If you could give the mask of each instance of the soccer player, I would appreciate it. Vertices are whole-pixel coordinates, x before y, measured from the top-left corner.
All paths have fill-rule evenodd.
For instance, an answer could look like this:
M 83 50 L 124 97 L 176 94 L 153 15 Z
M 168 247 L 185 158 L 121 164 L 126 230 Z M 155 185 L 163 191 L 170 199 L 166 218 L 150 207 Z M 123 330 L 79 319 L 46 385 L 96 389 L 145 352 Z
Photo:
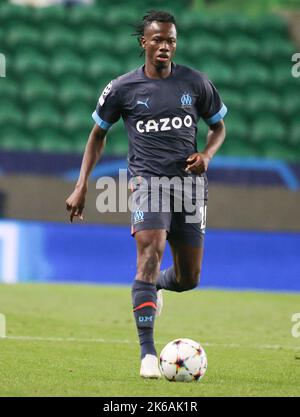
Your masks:
M 67 209 L 70 213 L 70 222 L 75 217 L 82 218 L 88 183 L 88 177 L 103 152 L 107 130 L 122 117 L 127 130 L 129 139 L 128 168 L 132 181 L 132 195 L 140 198 L 133 199 L 132 222 L 132 234 L 136 240 L 137 250 L 137 271 L 132 287 L 132 303 L 141 349 L 141 360 L 140 375 L 145 378 L 159 378 L 160 374 L 154 342 L 153 331 L 162 289 L 179 292 L 190 290 L 198 285 L 202 261 L 207 199 L 207 182 L 206 173 L 210 161 L 225 139 L 225 128 L 223 120 L 227 110 L 214 86 L 204 74 L 196 70 L 173 62 L 177 40 L 177 32 L 175 19 L 171 14 L 161 11 L 152 11 L 145 15 L 136 28 L 136 35 L 145 57 L 144 65 L 111 81 L 100 96 L 96 109 L 92 116 L 95 122 L 86 145 L 78 181 L 74 191 L 66 201 Z M 182 199 L 194 204 L 194 217 L 197 221 L 187 221 L 189 213 L 184 206 L 182 210 L 175 211 L 176 187 L 168 193 L 171 197 L 170 211 L 163 211 L 160 205 L 158 210 L 146 210 L 145 205 L 154 196 L 164 192 L 163 187 L 149 188 L 150 179 L 164 177 L 170 179 L 179 178 L 183 180 L 190 179 L 193 187 L 187 191 L 183 189 Z M 206 144 L 199 153 L 196 144 L 197 124 L 201 117 L 209 127 Z M 165 246 L 167 239 L 173 254 L 173 266 L 160 272 L 160 266 Z

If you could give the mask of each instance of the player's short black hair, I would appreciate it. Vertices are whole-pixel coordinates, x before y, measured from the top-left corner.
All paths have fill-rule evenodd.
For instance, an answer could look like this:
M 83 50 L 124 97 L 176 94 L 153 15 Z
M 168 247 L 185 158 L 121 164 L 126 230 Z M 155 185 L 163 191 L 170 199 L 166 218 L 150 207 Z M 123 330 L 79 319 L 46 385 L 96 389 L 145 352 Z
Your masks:
M 139 45 L 141 45 L 141 38 L 144 34 L 145 28 L 149 25 L 154 21 L 169 23 L 173 23 L 177 29 L 177 27 L 176 22 L 174 16 L 168 12 L 164 11 L 154 10 L 149 10 L 146 15 L 144 15 L 140 22 L 136 23 L 137 24 L 131 25 L 134 27 L 135 31 L 136 32 L 132 34 L 132 36 L 136 36 L 138 41 Z

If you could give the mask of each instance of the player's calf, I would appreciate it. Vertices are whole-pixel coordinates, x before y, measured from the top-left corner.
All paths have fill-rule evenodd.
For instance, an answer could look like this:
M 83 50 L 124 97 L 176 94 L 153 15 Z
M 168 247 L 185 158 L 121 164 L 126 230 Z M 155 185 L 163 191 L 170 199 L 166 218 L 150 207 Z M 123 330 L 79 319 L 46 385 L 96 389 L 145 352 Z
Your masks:
M 193 273 L 187 273 L 176 276 L 176 274 L 173 266 L 165 270 L 160 272 L 157 281 L 156 286 L 157 290 L 164 289 L 177 292 L 182 292 L 186 291 L 191 290 L 197 287 L 199 283 L 200 273 L 200 269 L 195 270 Z

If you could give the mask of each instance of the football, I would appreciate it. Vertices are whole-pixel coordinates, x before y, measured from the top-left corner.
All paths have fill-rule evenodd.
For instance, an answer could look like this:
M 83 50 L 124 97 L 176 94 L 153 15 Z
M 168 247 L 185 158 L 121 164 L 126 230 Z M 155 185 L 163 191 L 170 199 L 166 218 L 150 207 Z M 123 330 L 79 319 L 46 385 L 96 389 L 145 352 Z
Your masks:
M 163 376 L 170 381 L 187 382 L 196 381 L 200 381 L 203 377 L 207 369 L 207 356 L 202 346 L 196 341 L 186 338 L 180 338 L 182 339 L 177 339 L 170 342 L 163 348 L 160 354 L 159 362 L 160 370 Z

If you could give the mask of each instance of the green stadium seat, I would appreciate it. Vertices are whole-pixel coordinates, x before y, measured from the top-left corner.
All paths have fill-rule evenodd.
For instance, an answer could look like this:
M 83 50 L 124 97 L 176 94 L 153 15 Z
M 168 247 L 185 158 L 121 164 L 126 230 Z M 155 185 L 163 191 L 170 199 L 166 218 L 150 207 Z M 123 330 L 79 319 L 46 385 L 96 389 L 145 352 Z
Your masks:
M 227 88 L 221 88 L 219 90 L 222 100 L 226 105 L 229 110 L 230 113 L 235 111 L 236 112 L 240 112 L 240 109 L 245 107 L 245 101 L 244 97 L 240 92 Z
M 29 152 L 35 150 L 35 143 L 28 137 L 21 136 L 13 133 L 12 134 L 5 137 L 1 141 L 1 148 L 2 150 L 13 151 L 17 151 L 21 152 L 27 151 Z
M 29 25 L 21 23 L 17 25 L 12 25 L 6 32 L 6 45 L 11 49 L 17 50 L 17 48 L 20 49 L 25 46 L 37 46 L 40 44 L 42 36 L 40 31 L 36 29 Z
M 124 33 L 114 38 L 115 43 L 113 48 L 119 56 L 126 58 L 129 54 L 138 54 L 139 46 L 137 40 L 132 38 L 130 35 L 130 31 L 128 34 L 124 34 Z
M 8 4 L 0 4 L 0 39 L 2 52 L 7 54 L 8 77 L 0 80 L 0 125 L 2 142 L 2 129 L 9 126 L 3 146 L 8 149 L 17 148 L 20 137 L 24 138 L 21 147 L 29 150 L 35 146 L 42 151 L 82 152 L 93 123 L 91 116 L 101 92 L 110 80 L 143 64 L 145 58 L 139 58 L 140 49 L 136 39 L 130 36 L 134 31 L 130 24 L 140 19 L 142 10 L 164 7 L 177 12 L 179 30 L 178 47 L 175 62 L 192 67 L 206 73 L 219 89 L 223 100 L 229 109 L 226 119 L 227 139 L 220 153 L 226 155 L 259 155 L 260 150 L 267 155 L 281 152 L 287 157 L 292 152 L 300 158 L 299 152 L 294 151 L 299 145 L 299 112 L 298 81 L 291 76 L 291 55 L 296 49 L 288 37 L 286 21 L 278 15 L 252 17 L 236 12 L 222 14 L 184 9 L 186 1 L 175 2 L 171 0 L 140 0 L 138 9 L 135 0 L 128 0 L 126 9 L 121 0 L 102 0 L 91 6 L 76 6 L 69 8 L 60 5 L 44 8 L 21 7 Z M 127 135 L 121 121 L 108 132 L 107 152 L 119 155 L 127 154 Z M 273 143 L 273 151 L 267 151 Z
M 22 6 L 10 4 L 9 2 L 5 1 L 5 3 L 0 4 L 0 26 L 6 27 L 6 29 L 12 25 L 17 25 L 18 23 L 26 21 L 27 23 L 31 22 L 33 12 L 33 8 L 29 6 Z
M 71 51 L 67 50 L 60 50 L 56 52 L 52 57 L 51 61 L 50 70 L 52 76 L 59 79 L 60 77 L 68 74 L 77 75 L 83 75 L 86 69 L 86 65 L 84 61 L 84 58 L 76 54 L 75 51 Z
M 287 131 L 285 126 L 277 117 L 270 113 L 266 113 L 264 114 L 260 114 L 253 122 L 250 129 L 250 137 L 252 142 L 257 143 L 269 142 L 273 143 L 278 142 L 284 142 L 286 139 L 286 135 Z
M 47 24 L 41 41 L 45 51 L 50 50 L 56 48 L 71 48 L 75 51 L 80 38 L 78 31 L 73 30 L 62 25 L 54 24 L 51 25 Z
M 107 138 L 107 144 L 108 144 L 107 148 L 107 152 L 114 155 L 119 156 L 126 156 L 128 152 L 128 141 L 127 136 L 117 136 L 113 137 Z
M 222 152 L 222 154 L 228 156 L 247 157 L 260 156 L 259 151 L 254 145 L 249 142 L 240 141 L 233 138 L 228 137 L 225 141 L 221 148 Z
M 296 146 L 297 146 L 299 152 L 298 153 L 300 157 L 300 120 L 295 119 L 289 126 L 287 130 L 287 133 L 286 140 L 290 143 Z
M 226 129 L 226 134 L 230 141 L 231 140 L 238 141 L 247 140 L 250 134 L 250 130 L 247 122 L 245 116 L 239 111 L 230 110 L 227 115 L 225 119 Z
M 77 153 L 81 155 L 84 153 L 85 148 L 87 140 L 87 138 L 85 138 L 85 140 L 74 141 L 74 143 L 72 145 L 72 153 Z
M 71 27 L 76 28 L 85 26 L 87 28 L 94 25 L 102 26 L 103 22 L 105 23 L 105 16 L 107 9 L 105 10 L 102 0 L 101 3 L 96 4 L 92 6 L 78 5 L 69 9 L 68 14 L 67 20 Z
M 113 140 L 111 137 L 108 141 L 106 137 L 105 148 L 104 152 L 106 156 L 112 156 L 113 154 Z M 79 141 L 78 143 L 78 147 L 80 146 Z M 81 145 L 82 146 L 83 146 L 83 142 Z
M 0 36 L 1 46 L 1 50 L 3 50 L 3 45 L 5 48 L 5 41 L 6 33 L 2 25 L 1 24 L 1 20 L 0 22 Z M 3 51 L 2 52 L 3 54 Z
M 189 58 L 185 56 L 180 53 L 177 53 L 174 62 L 179 65 L 183 65 L 188 66 L 197 70 L 201 70 L 200 64 L 193 59 L 194 58 Z M 143 63 L 139 62 L 138 61 L 138 65 L 136 65 L 136 67 L 141 65 Z M 133 63 L 133 62 L 130 64 L 132 69 L 135 67 L 132 67 Z M 128 67 L 129 69 L 129 66 Z
M 140 19 L 140 11 L 135 8 L 131 8 L 119 7 L 112 8 L 108 8 L 103 24 L 103 25 L 110 29 L 110 31 L 126 29 L 130 28 L 129 25 L 134 23 Z
M 18 104 L 18 102 L 14 100 L 10 100 L 4 97 L 0 97 L 0 125 L 5 126 L 5 125 L 22 126 L 24 125 L 24 115 L 22 110 Z M 1 136 L 2 138 L 2 134 L 1 132 Z
M 144 64 L 143 60 L 141 60 L 138 56 L 138 52 L 135 57 L 135 58 L 130 59 L 124 62 L 123 67 L 123 73 L 131 71 L 137 68 L 138 67 L 142 66 Z M 176 58 L 176 62 L 178 62 Z
M 48 130 L 44 131 L 41 131 L 39 135 L 36 138 L 36 150 L 44 152 L 51 152 L 68 153 L 73 151 L 73 143 L 67 139 L 64 138 L 60 133 L 55 130 Z
M 107 152 L 110 152 L 111 154 L 118 155 L 123 155 L 123 156 L 127 155 L 128 149 L 128 140 L 127 133 L 126 131 L 122 120 L 119 120 L 118 123 L 114 124 L 110 130 L 108 131 L 107 138 Z
M 115 41 L 113 37 L 110 32 L 106 31 L 106 32 L 100 27 L 89 27 L 85 29 L 81 30 L 80 37 L 79 35 L 77 46 L 82 53 L 86 54 L 87 57 L 92 57 L 96 51 L 101 51 L 105 53 L 110 53 L 114 46 Z
M 229 38 L 223 46 L 223 57 L 234 61 L 235 60 L 240 59 L 241 56 L 244 56 L 248 58 L 253 57 L 251 58 L 256 59 L 260 51 L 260 46 L 255 40 L 244 35 L 240 35 L 234 37 L 230 36 Z
M 64 5 L 52 5 L 51 7 L 33 8 L 31 13 L 34 25 L 43 29 L 48 25 L 55 24 L 64 24 L 66 25 L 68 21 L 68 17 L 70 13 L 70 9 L 65 7 Z
M 13 70 L 17 77 L 21 79 L 23 78 L 24 74 L 32 72 L 39 73 L 47 73 L 49 66 L 49 61 L 47 57 L 43 54 L 32 49 L 24 49 L 17 54 L 13 61 Z
M 250 88 L 246 95 L 244 104 L 245 110 L 248 114 L 250 118 L 256 117 L 262 112 L 269 112 L 280 113 L 282 105 L 280 99 L 277 94 L 272 91 L 267 90 L 260 88 L 261 89 L 254 88 Z
M 281 111 L 287 120 L 294 121 L 299 118 L 300 110 L 300 95 L 299 91 L 296 88 L 290 91 L 285 91 L 283 95 L 281 97 L 281 106 L 282 110 Z
M 91 116 L 94 109 L 92 109 L 88 106 L 78 102 L 77 103 L 73 103 L 73 105 L 69 107 L 63 118 L 63 124 L 65 129 L 69 131 L 73 132 L 78 129 L 86 128 L 88 131 L 92 126 L 93 122 Z
M 266 86 L 270 82 L 271 84 L 271 78 L 269 69 L 265 66 L 258 63 L 253 60 L 241 60 L 241 62 L 236 65 L 235 72 L 235 84 L 239 87 L 246 87 L 250 85 L 253 86 L 262 85 Z
M 211 31 L 216 33 L 220 38 L 226 38 L 229 33 L 231 37 L 239 36 L 243 33 L 247 33 L 250 25 L 251 25 L 251 21 L 248 16 L 237 12 L 227 12 L 220 14 L 216 14 L 213 18 L 211 22 Z
M 72 146 L 72 150 L 77 153 L 79 149 L 84 149 L 84 148 L 86 144 L 90 133 L 93 127 L 94 123 L 92 119 L 93 118 L 90 118 L 85 120 L 86 125 L 82 126 L 81 126 L 77 129 L 66 129 L 66 127 L 62 130 L 63 134 L 63 136 Z M 87 120 L 91 124 L 87 125 Z
M 17 13 L 20 9 L 20 7 L 13 6 L 13 5 L 6 2 L 4 3 L 0 3 L 0 20 L 1 26 L 10 20 L 13 20 L 14 16 L 18 21 L 19 17 Z
M 178 43 L 178 48 L 184 50 L 186 55 L 193 58 L 198 61 L 203 62 L 202 56 L 204 55 L 213 56 L 211 57 L 218 56 L 222 55 L 222 50 L 224 46 L 221 39 L 215 36 L 208 34 L 203 34 L 197 35 L 193 34 L 188 40 L 185 45 L 181 38 L 179 36 Z
M 124 62 L 136 62 L 136 67 L 138 67 L 144 65 L 144 55 L 141 55 L 142 49 L 141 49 L 136 40 L 136 44 L 135 41 L 133 44 L 133 48 L 129 50 L 128 49 L 128 54 L 125 56 L 120 57 L 120 60 L 124 66 Z M 176 54 L 174 61 L 176 61 L 178 54 Z M 123 72 L 121 73 L 124 73 L 124 69 L 122 70 Z
M 20 92 L 18 83 L 13 79 L 10 77 L 6 77 L 8 78 L 0 78 L 0 97 L 4 97 L 8 99 L 14 99 L 19 98 Z
M 292 145 L 294 145 L 292 149 L 293 155 L 293 162 L 297 163 L 299 166 L 300 160 L 300 150 L 299 143 L 295 144 Z
M 57 92 L 58 95 L 57 102 L 61 103 L 62 107 L 66 108 L 68 105 L 77 101 L 80 103 L 87 102 L 89 103 L 94 102 L 95 104 L 100 94 L 99 90 L 94 89 L 93 86 L 87 83 L 86 80 L 72 76 L 62 77 Z
M 290 61 L 292 54 L 296 51 L 295 47 L 292 42 L 288 39 L 284 38 L 271 36 L 263 39 L 260 44 L 260 49 L 258 53 L 258 57 L 260 57 L 266 60 L 271 60 L 275 63 L 282 63 L 283 60 L 286 59 Z
M 93 54 L 87 61 L 86 65 L 86 69 L 87 77 L 94 82 L 98 84 L 99 78 L 106 76 L 110 80 L 124 73 L 124 66 L 121 61 L 116 59 L 110 55 L 98 54 Z
M 246 140 L 249 136 L 249 128 L 248 124 L 243 120 L 245 119 L 236 119 L 235 123 L 231 122 L 235 119 L 231 119 L 226 121 L 226 136 L 234 140 Z
M 273 88 L 277 88 L 278 92 L 286 91 L 287 86 L 291 84 L 291 89 L 295 88 L 295 89 L 299 88 L 298 84 L 292 76 L 292 67 L 291 56 L 286 60 L 274 66 L 272 70 L 271 76 L 272 78 Z
M 191 11 L 186 11 L 182 15 L 178 20 L 178 24 L 179 32 L 186 36 L 189 36 L 189 34 L 193 33 L 197 35 L 201 34 L 210 33 L 214 32 L 214 20 L 213 16 L 207 14 L 196 10 Z
M 42 99 L 47 100 L 55 99 L 56 95 L 56 90 L 54 84 L 53 84 L 39 74 L 31 73 L 23 77 L 23 82 L 21 88 L 22 93 L 22 97 L 29 105 L 33 102 L 38 99 Z
M 299 157 L 300 157 L 299 153 L 295 152 L 294 148 L 289 146 L 288 143 L 283 144 L 279 143 L 266 143 L 262 151 L 263 156 L 268 157 L 266 158 L 284 160 L 291 162 L 299 162 Z
M 92 6 L 87 6 L 78 4 L 76 7 L 71 7 L 68 14 L 68 23 L 69 23 L 74 27 L 79 27 L 86 24 L 90 24 L 94 22 L 94 17 L 99 24 L 101 20 L 101 16 L 99 13 L 100 10 Z
M 122 119 L 120 119 L 117 123 L 113 124 L 113 126 L 109 129 L 108 133 L 108 137 L 117 137 L 124 136 L 124 134 L 127 138 L 127 135 L 124 124 Z
M 35 144 L 32 138 L 25 133 L 24 128 L 18 128 L 15 126 L 10 126 L 6 125 L 1 127 L 1 136 L 0 147 L 2 150 L 25 151 L 31 151 L 35 148 Z
M 206 73 L 209 79 L 215 84 L 218 89 L 224 86 L 229 88 L 233 83 L 234 78 L 234 74 L 232 68 L 223 61 L 217 59 L 213 59 L 208 57 L 202 57 L 199 66 L 200 71 Z
M 43 127 L 52 128 L 57 128 L 63 124 L 63 120 L 62 116 L 55 105 L 46 102 L 44 103 L 36 103 L 31 106 L 26 119 L 27 124 L 28 128 L 32 131 L 32 130 L 39 129 Z
M 277 14 L 267 14 L 263 15 L 260 15 L 252 19 L 251 23 L 248 27 L 247 32 L 254 37 L 257 37 L 260 41 L 268 37 L 274 38 L 279 36 L 283 37 L 287 37 L 288 33 L 287 27 L 288 26 L 284 18 Z

